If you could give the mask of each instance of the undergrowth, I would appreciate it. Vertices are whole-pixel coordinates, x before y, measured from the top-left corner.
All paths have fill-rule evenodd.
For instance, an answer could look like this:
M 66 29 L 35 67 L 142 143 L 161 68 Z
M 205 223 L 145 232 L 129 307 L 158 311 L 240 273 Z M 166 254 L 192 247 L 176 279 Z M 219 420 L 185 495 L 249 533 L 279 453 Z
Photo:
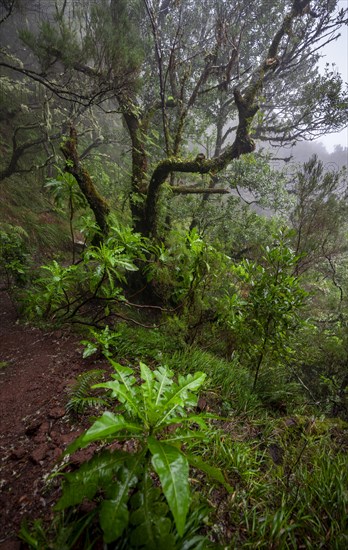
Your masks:
M 90 327 L 83 333 L 84 357 L 104 356 L 115 369 L 111 381 L 106 382 L 102 371 L 92 370 L 80 377 L 70 393 L 67 409 L 73 419 L 95 413 L 91 427 L 67 449 L 68 455 L 93 444 L 94 457 L 76 469 L 62 466 L 62 495 L 56 506 L 56 524 L 48 531 L 39 523 L 22 527 L 21 536 L 31 548 L 57 548 L 57 541 L 65 540 L 62 548 L 90 548 L 103 542 L 105 548 L 160 548 L 184 550 L 191 548 L 271 548 L 283 550 L 315 547 L 341 550 L 347 546 L 348 425 L 312 415 L 318 411 L 318 402 L 308 401 L 308 383 L 293 367 L 300 340 L 314 328 L 300 313 L 308 296 L 293 273 L 298 259 L 282 238 L 274 248 L 265 249 L 260 265 L 245 260 L 238 265 L 225 255 L 215 256 L 212 246 L 207 248 L 196 232 L 191 232 L 172 250 L 154 246 L 128 228 L 114 227 L 111 236 L 101 245 L 88 247 L 79 263 L 66 266 L 54 261 L 42 268 L 43 275 L 36 282 L 36 291 L 28 295 L 31 315 L 64 322 L 85 322 Z M 126 295 L 128 276 L 143 269 L 149 283 L 161 275 L 157 298 L 167 298 L 166 307 L 131 303 Z M 179 268 L 175 271 L 175 252 L 180 252 Z M 343 402 L 346 387 L 336 390 Z

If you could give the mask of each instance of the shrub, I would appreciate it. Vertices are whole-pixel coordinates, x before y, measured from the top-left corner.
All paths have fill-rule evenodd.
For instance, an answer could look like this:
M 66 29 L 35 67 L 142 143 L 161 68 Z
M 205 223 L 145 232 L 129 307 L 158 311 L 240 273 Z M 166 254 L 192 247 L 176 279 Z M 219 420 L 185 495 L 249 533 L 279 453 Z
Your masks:
M 28 268 L 28 255 L 26 243 L 28 236 L 23 228 L 9 224 L 0 225 L 0 276 L 2 272 L 6 281 L 6 285 L 9 290 L 13 285 L 23 286 L 27 280 Z
M 189 464 L 200 469 L 229 489 L 220 470 L 209 465 L 196 456 L 189 454 L 190 443 L 207 438 L 208 426 L 206 422 L 212 415 L 195 413 L 192 408 L 196 406 L 198 399 L 197 392 L 204 382 L 205 374 L 198 372 L 193 375 L 179 376 L 177 382 L 173 382 L 173 373 L 163 366 L 152 372 L 145 364 L 140 363 L 140 376 L 142 383 L 138 385 L 132 369 L 120 365 L 111 360 L 115 373 L 112 381 L 96 384 L 94 388 L 102 388 L 111 393 L 111 397 L 119 400 L 113 412 L 105 411 L 87 431 L 68 447 L 67 452 L 72 453 L 92 443 L 119 444 L 112 450 L 106 449 L 96 454 L 76 471 L 64 474 L 63 492 L 55 510 L 64 510 L 81 503 L 86 499 L 94 501 L 93 515 L 97 512 L 105 543 L 110 543 L 128 536 L 131 547 L 155 548 L 160 543 L 160 547 L 175 548 L 176 538 L 182 539 L 187 533 L 187 521 L 191 499 L 189 480 Z M 127 442 L 126 449 L 121 447 L 121 442 Z

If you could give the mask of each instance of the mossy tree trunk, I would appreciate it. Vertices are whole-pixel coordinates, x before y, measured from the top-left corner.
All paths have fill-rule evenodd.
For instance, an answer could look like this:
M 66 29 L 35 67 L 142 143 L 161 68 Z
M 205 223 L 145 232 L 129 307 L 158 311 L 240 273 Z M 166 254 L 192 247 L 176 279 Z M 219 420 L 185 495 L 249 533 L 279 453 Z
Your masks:
M 66 160 L 65 170 L 74 176 L 78 184 L 81 191 L 86 199 L 88 204 L 93 212 L 97 224 L 100 229 L 101 233 L 104 238 L 108 233 L 108 223 L 107 218 L 110 212 L 110 207 L 104 198 L 100 195 L 93 182 L 90 175 L 87 170 L 81 163 L 77 148 L 77 133 L 75 127 L 70 127 L 70 135 L 62 145 L 61 150 Z
M 284 37 L 290 33 L 293 20 L 304 14 L 298 11 L 296 2 L 294 2 L 292 9 L 284 18 L 269 47 L 264 59 L 254 70 L 247 86 L 242 90 L 235 88 L 233 94 L 238 116 L 238 123 L 234 142 L 222 152 L 211 159 L 203 159 L 199 158 L 182 160 L 177 157 L 178 146 L 176 146 L 173 157 L 169 157 L 158 163 L 149 180 L 146 196 L 145 208 L 142 210 L 143 218 L 140 225 L 144 234 L 153 238 L 159 238 L 159 204 L 161 187 L 172 173 L 189 173 L 210 174 L 212 180 L 235 159 L 238 159 L 241 155 L 250 153 L 255 150 L 255 144 L 251 136 L 251 127 L 255 116 L 259 108 L 257 100 L 261 93 L 265 79 L 269 73 L 275 70 L 278 65 L 277 55 L 280 44 Z M 181 118 L 178 127 L 178 131 L 181 135 L 187 113 L 185 112 Z M 199 91 L 198 83 L 192 95 L 193 99 L 192 104 Z M 175 135 L 173 140 L 176 144 L 181 136 Z M 205 83 L 207 66 L 201 80 Z M 307 6 L 310 2 L 306 0 L 302 4 Z

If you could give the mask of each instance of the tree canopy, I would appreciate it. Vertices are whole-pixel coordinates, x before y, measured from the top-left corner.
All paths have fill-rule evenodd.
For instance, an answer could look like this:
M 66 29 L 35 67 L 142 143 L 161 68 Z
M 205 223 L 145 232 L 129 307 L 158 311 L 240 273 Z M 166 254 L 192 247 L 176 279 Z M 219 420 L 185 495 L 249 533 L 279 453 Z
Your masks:
M 70 125 L 71 158 L 65 145 L 62 150 L 68 162 L 67 169 L 82 173 L 76 139 L 84 128 L 83 115 L 98 110 L 123 123 L 130 146 L 131 180 L 130 206 L 135 227 L 145 235 L 159 236 L 160 230 L 159 202 L 163 185 L 167 180 L 175 193 L 191 193 L 189 174 L 207 175 L 205 184 L 210 193 L 221 192 L 218 175 L 227 169 L 232 161 L 255 150 L 255 141 L 269 140 L 283 144 L 337 130 L 345 126 L 347 113 L 347 94 L 340 76 L 328 68 L 324 75 L 319 73 L 317 64 L 321 47 L 337 37 L 341 26 L 347 22 L 347 10 L 337 10 L 337 2 L 320 2 L 279 0 L 271 5 L 268 0 L 259 0 L 250 5 L 243 1 L 230 3 L 222 0 L 186 1 L 113 0 L 97 2 L 85 0 L 77 5 L 72 1 L 56 2 L 55 7 L 38 14 L 35 31 L 25 27 L 20 30 L 20 38 L 31 52 L 26 60 L 16 59 L 9 49 L 3 49 L 0 65 L 12 77 L 22 75 L 38 83 L 55 96 L 60 107 L 65 112 L 62 130 Z M 100 220 L 109 210 L 96 198 L 94 211 L 104 232 L 107 223 Z M 14 163 L 12 158 L 4 175 L 9 174 Z M 13 156 L 21 152 L 19 148 L 14 141 Z M 16 3 L 9 3 L 7 7 L 9 16 Z M 188 182 L 178 185 L 178 174 Z

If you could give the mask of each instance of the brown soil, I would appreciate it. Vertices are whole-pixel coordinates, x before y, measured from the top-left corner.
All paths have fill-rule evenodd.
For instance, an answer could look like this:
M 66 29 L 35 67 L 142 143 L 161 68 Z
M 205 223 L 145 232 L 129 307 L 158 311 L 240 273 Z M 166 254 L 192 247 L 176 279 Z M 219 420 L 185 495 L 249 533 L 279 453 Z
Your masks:
M 76 379 L 77 375 L 91 368 L 103 368 L 104 364 L 96 364 L 82 359 L 80 340 L 78 336 L 67 331 L 45 331 L 18 322 L 16 310 L 6 292 L 0 291 L 0 452 L 1 456 L 0 469 L 0 550 L 11 550 L 22 548 L 16 536 L 22 520 L 41 517 L 48 519 L 52 513 L 52 507 L 58 496 L 59 486 L 47 486 L 45 479 L 56 465 L 58 458 L 68 443 L 74 439 L 81 431 L 81 426 L 74 425 L 65 410 L 68 390 Z

